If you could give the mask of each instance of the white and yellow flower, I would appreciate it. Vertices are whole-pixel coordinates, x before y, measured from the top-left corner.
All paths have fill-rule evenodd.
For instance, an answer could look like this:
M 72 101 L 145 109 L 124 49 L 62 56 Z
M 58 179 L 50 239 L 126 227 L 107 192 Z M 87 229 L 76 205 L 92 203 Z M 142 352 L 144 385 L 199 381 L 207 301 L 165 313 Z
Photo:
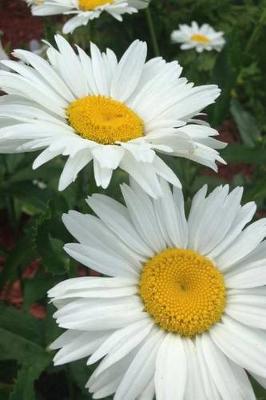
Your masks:
M 122 21 L 122 14 L 130 14 L 137 13 L 139 9 L 147 8 L 150 0 L 26 0 L 31 7 L 32 14 L 38 16 L 42 16 L 64 14 L 74 16 L 66 22 L 63 28 L 63 33 L 71 33 L 79 26 L 87 25 L 90 20 L 100 17 L 100 16 L 104 11 L 119 21 Z
M 186 50 L 190 49 L 195 48 L 197 52 L 201 52 L 205 50 L 210 51 L 212 50 L 221 51 L 224 45 L 225 45 L 224 32 L 218 31 L 220 32 L 215 31 L 209 24 L 204 24 L 200 27 L 197 22 L 193 21 L 191 25 L 183 24 L 179 25 L 179 29 L 172 32 L 171 36 L 172 42 L 177 43 L 182 43 L 181 48 L 182 50 Z
M 76 179 L 78 174 L 89 162 L 93 161 L 95 178 L 97 185 L 106 188 L 109 184 L 113 171 L 119 167 L 133 177 L 145 191 L 155 197 L 162 194 L 158 178 L 162 177 L 175 185 L 180 185 L 178 178 L 155 152 L 188 158 L 216 170 L 216 161 L 224 162 L 215 149 L 221 149 L 226 145 L 212 137 L 219 133 L 203 122 L 192 118 L 204 108 L 215 101 L 220 92 L 216 85 L 208 85 L 195 87 L 184 78 L 179 78 L 182 70 L 177 62 L 166 63 L 162 58 L 155 58 L 146 62 L 146 43 L 136 40 L 128 49 L 119 62 L 111 49 L 102 54 L 95 45 L 91 43 L 91 58 L 79 47 L 77 55 L 67 41 L 60 36 L 55 36 L 58 48 L 49 47 L 47 54 L 49 62 L 32 53 L 24 50 L 15 50 L 13 54 L 23 62 L 5 61 L 4 65 L 16 72 L 0 72 L 0 88 L 9 94 L 0 98 L 0 152 L 5 153 L 26 152 L 44 149 L 32 164 L 34 169 L 59 155 L 68 156 L 59 184 L 59 190 L 63 190 Z
M 261 219 L 246 226 L 254 216 L 257 207 L 252 201 L 241 207 L 242 188 L 237 188 L 230 192 L 228 186 L 218 187 L 206 197 L 207 187 L 203 187 L 194 197 L 188 219 L 185 215 L 182 191 L 175 187 L 172 192 L 168 184 L 162 181 L 163 196 L 159 199 L 152 199 L 132 181 L 131 186 L 121 185 L 126 207 L 105 195 L 95 194 L 86 201 L 97 216 L 71 211 L 62 217 L 66 227 L 79 243 L 66 244 L 65 250 L 74 259 L 108 277 L 85 277 L 70 279 L 62 282 L 49 291 L 49 295 L 58 309 L 54 315 L 60 327 L 67 329 L 52 345 L 52 349 L 60 349 L 54 358 L 55 366 L 88 357 L 88 365 L 101 361 L 86 385 L 96 400 L 115 393 L 114 400 L 152 400 L 156 394 L 156 400 L 207 400 L 256 400 L 246 370 L 266 388 L 266 308 L 266 240 L 266 219 Z

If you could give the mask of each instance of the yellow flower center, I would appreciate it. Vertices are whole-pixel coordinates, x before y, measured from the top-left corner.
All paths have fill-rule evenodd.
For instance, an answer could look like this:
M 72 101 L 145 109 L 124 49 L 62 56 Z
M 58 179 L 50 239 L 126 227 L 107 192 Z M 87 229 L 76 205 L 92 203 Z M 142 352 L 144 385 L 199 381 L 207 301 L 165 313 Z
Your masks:
M 113 2 L 113 0 L 79 0 L 79 8 L 84 11 L 89 11 L 93 10 L 98 7 L 107 4 L 112 4 Z
M 126 142 L 133 139 L 144 136 L 144 125 L 142 119 L 133 111 L 124 104 L 108 97 L 100 96 L 87 96 L 71 102 L 66 111 L 69 123 L 79 135 L 87 139 L 103 144 L 113 144 L 119 141 L 122 142 Z
M 145 309 L 162 329 L 184 336 L 191 337 L 206 331 L 213 325 L 220 320 L 225 307 L 226 297 L 226 292 L 223 276 L 210 260 L 194 251 L 174 248 L 170 248 L 163 251 L 148 261 L 144 266 L 140 280 L 140 295 L 145 305 Z
M 210 41 L 208 37 L 202 34 L 194 34 L 191 36 L 191 40 L 201 44 L 208 44 Z

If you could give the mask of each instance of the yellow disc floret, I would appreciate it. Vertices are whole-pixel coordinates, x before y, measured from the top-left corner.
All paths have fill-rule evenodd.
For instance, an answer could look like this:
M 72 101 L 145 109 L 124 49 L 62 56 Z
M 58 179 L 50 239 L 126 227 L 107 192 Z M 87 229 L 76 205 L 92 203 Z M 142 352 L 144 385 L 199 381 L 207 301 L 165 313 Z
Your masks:
M 162 329 L 185 336 L 192 337 L 203 332 L 208 330 L 214 324 L 219 321 L 224 311 L 226 299 L 226 293 L 223 276 L 210 260 L 194 251 L 182 249 L 171 248 L 163 251 L 148 261 L 144 266 L 140 280 L 140 295 L 145 305 L 145 309 Z
M 194 34 L 191 36 L 191 40 L 200 44 L 208 44 L 210 41 L 208 37 L 202 34 Z
M 84 11 L 90 11 L 95 9 L 100 6 L 102 6 L 108 4 L 112 4 L 113 2 L 113 0 L 79 0 L 79 8 Z
M 71 102 L 66 111 L 69 123 L 79 135 L 87 139 L 103 144 L 113 144 L 117 142 L 124 142 L 144 136 L 144 125 L 142 120 L 137 114 L 124 104 L 120 102 L 104 96 L 87 96 Z

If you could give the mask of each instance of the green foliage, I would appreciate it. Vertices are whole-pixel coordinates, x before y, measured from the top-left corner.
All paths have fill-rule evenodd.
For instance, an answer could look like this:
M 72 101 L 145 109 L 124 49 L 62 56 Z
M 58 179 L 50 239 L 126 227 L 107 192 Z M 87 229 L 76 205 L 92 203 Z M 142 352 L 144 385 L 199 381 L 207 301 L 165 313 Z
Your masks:
M 77 275 L 78 265 L 65 254 L 63 244 L 73 241 L 62 223 L 62 214 L 71 209 L 90 212 L 84 200 L 90 193 L 104 191 L 96 187 L 91 165 L 85 168 L 74 184 L 60 194 L 57 189 L 58 180 L 65 160 L 59 157 L 34 172 L 31 166 L 36 154 L 29 153 L 20 155 L 0 155 L 0 210 L 1 232 L 3 237 L 12 236 L 12 245 L 5 245 L 0 242 L 0 257 L 5 257 L 5 264 L 0 273 L 0 291 L 9 289 L 19 281 L 21 288 L 22 304 L 9 305 L 7 299 L 3 300 L 0 309 L 0 400 L 83 400 L 91 398 L 84 386 L 93 369 L 86 366 L 83 360 L 70 365 L 54 368 L 52 362 L 53 353 L 48 350 L 48 346 L 61 332 L 53 320 L 54 307 L 47 300 L 46 292 L 59 281 Z M 188 208 L 195 191 L 206 182 L 211 188 L 229 180 L 232 186 L 245 185 L 245 201 L 256 200 L 260 212 L 266 213 L 266 189 L 265 185 L 266 165 L 266 89 L 265 70 L 266 0 L 151 0 L 150 11 L 153 19 L 161 55 L 168 60 L 178 60 L 185 70 L 183 75 L 197 84 L 217 83 L 223 91 L 216 104 L 208 109 L 208 119 L 212 126 L 224 129 L 226 122 L 230 125 L 223 140 L 233 142 L 221 153 L 229 165 L 225 169 L 230 176 L 212 174 L 191 161 L 162 156 L 182 182 Z M 119 56 L 136 37 L 148 41 L 150 58 L 155 55 L 148 26 L 147 13 L 143 11 L 134 15 L 126 15 L 122 24 L 106 14 L 88 26 L 77 29 L 74 34 L 68 36 L 68 40 L 88 50 L 88 44 L 91 39 L 103 49 L 110 46 Z M 214 51 L 198 54 L 194 50 L 182 51 L 178 45 L 171 43 L 170 34 L 181 23 L 191 23 L 192 19 L 200 23 L 208 22 L 216 29 L 224 31 L 227 43 L 221 54 Z M 115 171 L 110 187 L 104 192 L 121 201 L 119 185 L 129 179 L 123 171 Z M 54 33 L 61 30 L 61 21 L 56 17 L 46 17 L 44 21 L 44 37 L 52 43 Z M 266 391 L 253 381 L 258 400 L 266 400 Z M 41 320 L 32 316 L 33 306 L 43 307 L 45 314 Z M 32 261 L 39 264 L 38 270 L 31 276 L 26 272 Z

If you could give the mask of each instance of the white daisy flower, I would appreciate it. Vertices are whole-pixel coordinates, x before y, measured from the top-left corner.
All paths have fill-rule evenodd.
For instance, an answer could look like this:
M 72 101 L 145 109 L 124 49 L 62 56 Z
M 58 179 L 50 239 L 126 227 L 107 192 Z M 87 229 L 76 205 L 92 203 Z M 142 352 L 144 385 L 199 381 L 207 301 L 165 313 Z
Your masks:
M 182 70 L 177 62 L 166 63 L 162 58 L 155 58 L 146 62 L 146 43 L 136 40 L 128 49 L 119 62 L 111 49 L 102 54 L 95 45 L 91 43 L 91 58 L 79 47 L 77 55 L 67 41 L 60 36 L 55 36 L 58 50 L 50 46 L 47 53 L 49 62 L 25 50 L 15 50 L 13 54 L 25 64 L 6 60 L 3 64 L 17 73 L 0 71 L 0 88 L 9 94 L 0 98 L 0 152 L 11 153 L 46 149 L 34 160 L 33 169 L 38 167 L 60 154 L 68 157 L 59 184 L 59 190 L 63 190 L 75 180 L 80 170 L 93 160 L 95 178 L 97 185 L 106 188 L 109 184 L 113 171 L 119 167 L 130 175 L 152 196 L 159 196 L 161 192 L 158 177 L 162 177 L 175 185 L 180 185 L 178 178 L 155 152 L 188 158 L 216 170 L 216 161 L 224 162 L 215 149 L 223 148 L 225 144 L 212 138 L 219 133 L 205 124 L 192 118 L 204 108 L 215 101 L 220 92 L 216 85 L 208 85 L 195 87 L 184 78 L 179 78 Z
M 228 186 L 218 187 L 206 197 L 206 185 L 194 196 L 188 219 L 185 217 L 183 197 L 180 189 L 174 187 L 173 194 L 167 182 L 162 181 L 164 196 L 159 199 L 152 199 L 132 181 L 131 186 L 121 185 L 126 206 L 104 195 L 95 194 L 86 201 L 97 216 L 71 211 L 62 217 L 66 227 L 78 242 L 65 245 L 66 252 L 80 263 L 110 277 L 85 277 L 69 279 L 60 283 L 49 291 L 49 295 L 58 309 L 54 315 L 59 326 L 67 330 L 52 344 L 51 349 L 60 349 L 54 359 L 55 366 L 88 357 L 88 365 L 101 361 L 86 385 L 96 400 L 115 393 L 114 400 L 152 400 L 155 393 L 157 400 L 181 399 L 194 400 L 256 400 L 246 370 L 266 388 L 266 308 L 266 241 L 262 241 L 266 234 L 266 219 L 259 220 L 246 227 L 257 209 L 253 201 L 241 207 L 242 188 L 236 188 L 230 194 Z
M 105 11 L 117 20 L 122 22 L 122 14 L 131 14 L 136 13 L 141 9 L 145 9 L 148 5 L 150 0 L 26 0 L 28 5 L 32 6 L 32 14 L 38 16 L 56 15 L 60 14 L 75 15 L 65 23 L 63 29 L 63 34 L 72 33 L 77 27 L 87 25 L 90 20 L 97 18 Z
M 194 48 L 200 53 L 205 50 L 210 51 L 212 50 L 221 51 L 224 45 L 225 45 L 224 32 L 218 31 L 220 32 L 215 31 L 209 24 L 204 24 L 200 27 L 197 22 L 193 21 L 191 25 L 183 24 L 179 25 L 179 29 L 172 32 L 171 36 L 172 42 L 177 43 L 182 43 L 181 48 L 182 50 L 186 50 Z

